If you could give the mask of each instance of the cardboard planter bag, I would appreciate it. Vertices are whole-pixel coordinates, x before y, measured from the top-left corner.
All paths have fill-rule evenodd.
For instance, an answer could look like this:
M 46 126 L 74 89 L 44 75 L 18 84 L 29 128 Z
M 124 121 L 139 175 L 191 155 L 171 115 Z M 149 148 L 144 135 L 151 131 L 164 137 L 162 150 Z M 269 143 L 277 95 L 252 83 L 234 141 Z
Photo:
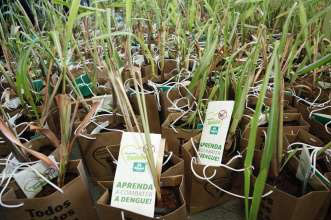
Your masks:
M 64 193 L 55 190 L 52 186 L 46 185 L 40 195 L 32 199 L 22 198 L 19 195 L 19 190 L 16 188 L 11 188 L 3 195 L 2 200 L 5 204 L 13 205 L 23 203 L 24 205 L 18 208 L 1 208 L 6 220 L 16 219 L 33 220 L 65 219 L 70 220 L 89 220 L 97 218 L 96 213 L 88 189 L 86 175 L 81 160 L 77 160 L 75 161 L 70 161 L 68 165 L 67 177 L 71 177 L 69 183 L 68 181 L 62 189 Z
M 177 156 L 181 157 L 183 156 L 183 152 L 182 145 L 187 142 L 190 138 L 195 136 L 201 132 L 201 129 L 193 129 L 175 128 L 175 130 L 171 127 L 172 123 L 179 118 L 182 114 L 183 113 L 171 113 L 166 120 L 162 125 L 162 135 L 167 141 L 167 150 L 170 151 L 174 152 Z
M 184 154 L 185 168 L 186 196 L 187 205 L 191 213 L 195 213 L 223 204 L 233 198 L 233 197 L 221 191 L 207 181 L 203 180 L 197 178 L 192 171 L 191 166 L 191 162 L 192 158 L 197 156 L 190 140 L 183 145 Z M 206 171 L 206 177 L 212 176 L 215 171 L 215 176 L 211 180 L 212 183 L 228 191 L 231 191 L 238 187 L 234 177 L 234 172 L 230 170 L 223 167 L 209 167 Z M 203 169 L 206 167 L 203 165 L 192 163 L 193 167 L 192 167 L 197 174 L 202 177 L 204 176 Z M 239 166 L 240 160 L 235 159 L 228 166 L 233 168 L 237 168 Z M 200 138 L 201 134 L 193 138 L 194 143 L 195 141 L 195 146 L 199 147 Z M 226 162 L 229 159 L 224 153 L 223 160 L 224 158 Z
M 323 219 L 327 212 L 323 211 L 323 206 L 329 201 L 330 197 L 330 191 L 320 182 L 317 188 L 312 188 L 311 191 L 303 195 L 294 195 L 286 190 L 294 188 L 290 186 L 286 187 L 284 181 L 282 181 L 283 188 L 285 187 L 286 191 L 280 189 L 269 184 L 266 184 L 265 189 L 265 193 L 271 190 L 273 191 L 268 197 L 262 198 L 260 210 L 258 219 L 265 220 L 265 219 L 276 220 L 280 220 L 284 219 L 289 220 L 312 220 Z M 295 174 L 293 174 L 293 178 L 295 178 Z M 299 191 L 301 192 L 301 188 Z
M 188 219 L 186 208 L 186 203 L 184 197 L 184 185 L 183 176 L 173 176 L 169 177 L 161 177 L 161 193 L 163 188 L 172 191 L 176 197 L 167 198 L 168 204 L 172 208 L 158 208 L 157 204 L 155 210 L 154 218 L 147 217 L 131 212 L 110 206 L 110 201 L 112 193 L 113 182 L 99 182 L 99 184 L 103 189 L 104 191 L 100 198 L 97 200 L 96 207 L 98 214 L 100 220 L 118 219 L 133 220 L 149 220 L 153 219 L 176 220 L 181 220 Z
M 113 162 L 113 159 L 109 151 L 116 157 L 118 156 L 119 148 L 122 135 L 122 132 L 118 131 L 114 131 L 112 132 L 105 132 L 93 135 L 94 139 L 87 139 L 84 137 L 79 137 L 78 139 L 80 147 L 82 157 L 86 167 L 92 180 L 96 182 L 101 181 L 113 180 L 114 176 L 115 176 L 116 166 Z

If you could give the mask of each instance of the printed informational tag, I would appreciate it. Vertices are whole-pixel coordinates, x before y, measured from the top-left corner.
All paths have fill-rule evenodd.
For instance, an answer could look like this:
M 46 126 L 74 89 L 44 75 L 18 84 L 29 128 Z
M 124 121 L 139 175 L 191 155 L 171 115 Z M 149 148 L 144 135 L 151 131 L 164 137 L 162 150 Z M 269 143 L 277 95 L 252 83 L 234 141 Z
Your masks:
M 311 163 L 310 156 L 308 148 L 304 145 L 301 152 L 300 159 L 297 172 L 296 175 L 297 178 L 303 182 L 304 182 L 307 176 L 311 169 Z
M 14 174 L 14 178 L 17 183 L 28 199 L 29 198 L 34 198 L 42 189 L 47 183 L 44 179 L 37 175 L 33 169 L 37 170 L 37 171 L 49 180 L 51 180 L 58 176 L 58 171 L 53 167 L 49 167 L 41 162 L 40 162 L 33 165 L 18 173 Z M 50 159 L 55 162 L 55 159 L 53 155 L 49 156 Z
M 152 218 L 154 215 L 156 190 L 154 186 L 153 179 L 144 150 L 145 137 L 143 133 L 128 132 L 124 132 L 121 141 L 117 167 L 114 179 L 111 202 L 111 206 L 143 215 Z M 161 145 L 161 134 L 150 134 L 151 139 L 151 143 L 153 147 L 155 163 L 157 164 L 158 159 L 161 155 L 163 156 Z
M 213 101 L 208 103 L 208 107 L 206 113 L 206 118 L 204 123 L 203 128 L 202 134 L 199 147 L 199 156 L 200 158 L 199 163 L 203 165 L 218 166 L 221 164 L 225 144 L 230 122 L 234 105 L 234 101 Z

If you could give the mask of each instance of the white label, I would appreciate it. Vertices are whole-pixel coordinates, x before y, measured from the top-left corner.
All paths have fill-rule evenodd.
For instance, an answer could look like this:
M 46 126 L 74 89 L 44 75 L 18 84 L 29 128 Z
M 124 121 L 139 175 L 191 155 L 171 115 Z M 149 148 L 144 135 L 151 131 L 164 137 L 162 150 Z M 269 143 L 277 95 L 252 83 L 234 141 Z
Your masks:
M 224 144 L 225 144 L 234 105 L 234 101 L 213 101 L 208 103 L 208 107 L 206 113 L 206 118 L 204 124 L 201 138 L 199 148 L 199 163 L 203 165 L 216 166 L 221 165 L 224 148 Z
M 298 169 L 296 175 L 296 177 L 300 180 L 304 182 L 307 177 L 308 173 L 309 172 L 310 172 L 311 167 L 311 163 L 310 156 L 308 148 L 304 145 L 302 148 Z
M 26 169 L 15 174 L 14 173 L 14 178 L 17 183 L 28 199 L 29 198 L 34 198 L 42 189 L 47 183 L 46 181 L 36 174 L 34 170 L 36 170 L 45 177 L 49 180 L 51 180 L 58 176 L 58 172 L 55 168 L 51 167 L 49 167 L 41 162 L 39 162 L 27 168 Z M 55 162 L 55 159 L 53 155 L 49 156 L 50 159 Z
M 152 218 L 154 215 L 156 190 L 154 184 L 152 175 L 144 152 L 145 138 L 143 133 L 128 132 L 124 132 L 121 139 L 120 150 L 113 187 L 111 202 L 111 206 L 143 215 Z M 151 143 L 153 147 L 155 163 L 157 163 L 161 144 L 161 134 L 150 134 L 151 139 Z

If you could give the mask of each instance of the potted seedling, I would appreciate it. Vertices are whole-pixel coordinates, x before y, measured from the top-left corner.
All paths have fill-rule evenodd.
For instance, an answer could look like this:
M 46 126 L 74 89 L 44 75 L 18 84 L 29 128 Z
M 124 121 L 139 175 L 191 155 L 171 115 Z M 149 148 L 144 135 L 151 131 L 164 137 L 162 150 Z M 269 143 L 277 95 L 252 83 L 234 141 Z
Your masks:
M 81 161 L 70 161 L 70 155 L 76 141 L 77 136 L 81 134 L 98 107 L 100 103 L 95 103 L 91 108 L 91 110 L 75 130 L 73 126 L 74 119 L 77 112 L 77 102 L 72 114 L 71 102 L 69 97 L 65 95 L 57 95 L 56 100 L 60 116 L 61 138 L 60 140 L 51 130 L 33 125 L 30 126 L 32 130 L 35 130 L 47 137 L 52 145 L 56 148 L 57 157 L 59 161 L 59 165 L 49 159 L 45 156 L 41 157 L 41 153 L 36 154 L 37 158 L 48 159 L 48 165 L 52 161 L 51 165 L 56 164 L 56 175 L 47 176 L 53 184 L 41 184 L 36 195 L 30 198 L 26 198 L 12 189 L 3 195 L 4 202 L 12 204 L 19 204 L 9 209 L 4 213 L 9 217 L 28 218 L 33 218 L 37 217 L 41 219 L 49 218 L 49 216 L 55 216 L 60 217 L 74 215 L 87 219 L 95 217 L 95 213 L 92 207 L 92 202 L 88 193 L 86 176 Z M 9 140 L 19 146 L 22 145 L 6 133 L 6 137 L 11 139 Z M 83 213 L 80 209 L 83 205 L 86 212 Z M 84 206 L 81 202 L 84 196 Z M 27 178 L 26 181 L 32 181 Z M 35 208 L 39 207 L 40 211 Z M 55 208 L 60 206 L 63 208 Z M 29 171 L 33 174 L 35 172 Z M 39 175 L 46 175 L 44 173 Z M 24 190 L 26 188 L 20 188 Z

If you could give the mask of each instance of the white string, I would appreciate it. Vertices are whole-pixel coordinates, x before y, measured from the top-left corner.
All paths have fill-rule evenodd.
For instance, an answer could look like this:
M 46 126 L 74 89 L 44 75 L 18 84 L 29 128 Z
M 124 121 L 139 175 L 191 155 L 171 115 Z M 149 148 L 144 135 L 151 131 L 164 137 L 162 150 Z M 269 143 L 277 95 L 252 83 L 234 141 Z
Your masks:
M 92 123 L 97 126 L 94 130 L 98 128 L 101 130 L 106 130 L 112 132 L 110 131 L 120 132 L 124 132 L 123 130 L 115 129 L 108 128 L 103 126 L 103 124 L 98 124 L 100 123 L 95 122 L 95 118 L 96 119 L 100 117 L 109 116 L 117 115 L 123 117 L 123 115 L 116 113 L 116 114 L 112 112 L 108 111 L 110 113 L 106 114 L 102 114 L 96 115 L 99 111 L 100 110 L 97 110 L 95 115 L 93 116 L 88 124 Z M 84 135 L 79 135 L 90 140 L 92 140 L 96 139 L 96 137 Z M 88 135 L 92 135 L 93 131 Z M 109 125 L 110 124 L 106 125 L 109 126 Z
M 108 147 L 107 145 L 106 149 L 110 155 L 112 159 L 114 164 L 117 165 L 118 164 L 118 160 L 114 157 L 112 153 L 108 148 Z
M 23 122 L 17 125 L 15 125 L 15 128 L 17 128 L 22 125 L 26 125 L 25 126 L 22 130 L 17 136 L 19 137 L 29 128 L 30 124 L 29 122 Z
M 291 89 L 290 91 L 295 98 L 297 98 L 296 102 L 297 100 L 298 104 L 301 100 L 302 101 L 308 105 L 309 105 L 310 108 L 318 108 L 323 107 L 329 103 L 331 102 L 331 100 L 325 101 L 327 102 L 320 103 L 316 103 L 316 100 L 313 101 L 315 102 L 310 102 L 301 97 L 297 95 L 296 95 L 295 91 Z
M 309 118 L 311 118 L 313 113 L 321 111 L 326 109 L 331 108 L 331 106 L 327 106 L 317 109 L 311 111 L 309 115 Z
M 196 173 L 193 167 L 193 163 L 196 163 L 196 158 L 194 157 L 192 157 L 191 162 L 191 170 L 195 177 L 201 180 L 206 181 L 213 186 L 219 190 L 232 196 L 243 199 L 247 198 L 247 197 L 233 193 L 220 187 L 211 181 L 212 178 L 214 178 L 217 172 L 216 167 L 213 174 L 209 177 L 207 177 L 206 172 L 206 171 L 208 167 L 209 166 L 205 166 L 203 170 L 203 173 L 204 177 L 202 177 Z M 272 190 L 262 195 L 262 198 L 266 197 L 273 193 L 273 191 Z M 253 197 L 248 197 L 248 199 L 253 199 Z M 229 168 L 226 166 L 224 166 L 224 168 Z M 245 170 L 244 168 L 243 170 Z
M 324 125 L 325 129 L 328 134 L 331 134 L 331 132 L 328 127 L 330 124 L 331 126 L 331 120 Z
M 240 195 L 236 194 L 228 191 L 218 186 L 211 181 L 215 176 L 217 172 L 217 168 L 214 169 L 214 171 L 212 175 L 208 177 L 207 178 L 206 171 L 210 166 L 209 165 L 205 165 L 203 171 L 204 178 L 203 176 L 202 178 L 199 174 L 198 175 L 194 169 L 193 163 L 194 164 L 198 164 L 196 158 L 197 157 L 192 157 L 191 162 L 191 170 L 195 177 L 201 180 L 205 180 L 216 188 L 223 192 L 233 196 L 236 197 L 245 199 L 247 197 Z M 243 172 L 247 169 L 254 169 L 254 167 L 253 166 L 249 168 L 236 169 L 229 166 L 233 161 L 239 158 L 242 158 L 242 156 L 239 152 L 239 154 L 230 159 L 227 163 L 228 164 L 219 164 L 221 165 L 217 167 L 222 167 L 228 169 L 235 172 Z M 200 155 L 199 157 L 198 151 L 193 140 L 193 138 L 189 139 L 191 140 L 192 146 L 196 154 L 200 161 Z M 269 192 L 263 195 L 262 197 L 265 197 L 271 194 L 274 191 L 269 191 Z M 252 197 L 248 197 L 248 199 L 252 199 Z
M 323 110 L 330 108 L 331 108 L 331 106 L 327 106 L 323 107 L 319 109 L 312 110 L 309 115 L 309 118 L 311 118 L 313 113 Z M 331 121 L 327 122 L 324 126 L 325 129 L 328 134 L 331 134 L 331 132 L 328 127 L 331 123 Z
M 171 159 L 173 155 L 173 152 L 171 151 L 170 150 L 168 158 L 166 160 L 162 165 L 163 166 L 165 166 Z

